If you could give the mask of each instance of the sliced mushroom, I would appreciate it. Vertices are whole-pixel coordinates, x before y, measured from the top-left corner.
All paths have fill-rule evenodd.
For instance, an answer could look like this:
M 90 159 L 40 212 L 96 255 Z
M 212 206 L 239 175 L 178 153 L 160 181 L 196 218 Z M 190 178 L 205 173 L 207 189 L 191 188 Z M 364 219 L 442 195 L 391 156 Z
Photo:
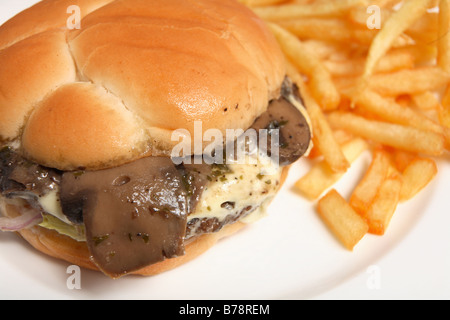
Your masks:
M 151 264 L 184 254 L 184 238 L 186 230 L 187 214 L 187 198 L 181 175 L 169 158 L 149 157 L 134 162 L 130 164 L 111 169 L 75 174 L 71 172 L 64 173 L 61 186 L 61 200 L 64 209 L 68 204 L 82 211 L 86 231 L 87 243 L 93 260 L 104 273 L 115 278 L 140 269 Z
M 0 150 L 0 192 L 7 197 L 37 198 L 44 195 L 55 188 L 60 183 L 61 173 L 57 170 L 45 168 L 33 162 L 29 161 L 24 158 L 11 148 L 5 147 Z
M 273 100 L 270 104 L 267 111 L 256 120 L 252 127 L 259 132 L 261 137 L 261 130 L 267 133 L 267 145 L 262 145 L 263 150 L 260 151 L 266 152 L 269 156 L 279 158 L 279 166 L 286 166 L 292 164 L 305 154 L 309 147 L 311 139 L 311 132 L 307 120 L 301 112 L 285 97 L 282 97 L 277 100 Z

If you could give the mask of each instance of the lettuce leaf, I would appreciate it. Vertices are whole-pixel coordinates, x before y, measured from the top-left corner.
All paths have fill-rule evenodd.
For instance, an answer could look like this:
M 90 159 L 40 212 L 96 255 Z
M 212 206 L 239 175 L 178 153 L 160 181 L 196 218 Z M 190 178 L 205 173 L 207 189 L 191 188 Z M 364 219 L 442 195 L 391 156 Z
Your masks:
M 54 230 L 61 234 L 68 236 L 77 241 L 81 242 L 86 241 L 85 230 L 84 226 L 76 226 L 70 225 L 51 215 L 47 214 L 43 214 L 43 222 L 39 224 L 39 226 L 47 229 Z

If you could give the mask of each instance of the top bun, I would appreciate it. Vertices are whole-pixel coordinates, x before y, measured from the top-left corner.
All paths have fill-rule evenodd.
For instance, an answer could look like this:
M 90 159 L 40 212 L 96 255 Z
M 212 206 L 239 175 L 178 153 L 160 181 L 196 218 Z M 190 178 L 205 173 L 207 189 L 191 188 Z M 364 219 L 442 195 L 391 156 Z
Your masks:
M 45 0 L 24 11 L 0 27 L 0 142 L 17 140 L 28 158 L 42 165 L 62 170 L 99 169 L 118 165 L 149 155 L 168 154 L 179 141 L 171 141 L 173 130 L 186 128 L 194 138 L 194 121 L 202 121 L 202 130 L 219 129 L 225 135 L 226 129 L 247 129 L 267 108 L 269 100 L 278 97 L 285 74 L 285 61 L 276 41 L 264 23 L 246 7 L 232 0 Z M 71 16 L 67 8 L 73 5 L 80 6 L 82 18 L 79 29 L 69 30 L 66 25 Z

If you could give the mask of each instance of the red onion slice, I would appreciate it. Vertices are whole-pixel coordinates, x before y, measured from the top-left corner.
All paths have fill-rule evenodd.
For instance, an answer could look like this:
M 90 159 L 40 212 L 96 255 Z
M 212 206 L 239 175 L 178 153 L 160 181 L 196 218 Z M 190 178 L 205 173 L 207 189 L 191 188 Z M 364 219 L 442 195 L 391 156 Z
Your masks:
M 12 232 L 19 231 L 23 229 L 29 228 L 38 224 L 43 221 L 42 214 L 38 210 L 32 209 L 21 209 L 21 215 L 15 218 L 0 217 L 0 231 L 7 231 Z

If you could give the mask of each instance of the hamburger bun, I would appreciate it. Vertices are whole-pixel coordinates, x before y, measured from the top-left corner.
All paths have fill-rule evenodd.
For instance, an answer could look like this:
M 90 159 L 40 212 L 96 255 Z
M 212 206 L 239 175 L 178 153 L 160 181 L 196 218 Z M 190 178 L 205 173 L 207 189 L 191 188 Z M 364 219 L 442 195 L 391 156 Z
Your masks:
M 177 0 L 131 0 L 103 1 L 44 0 L 21 13 L 0 27 L 0 91 L 9 93 L 0 96 L 0 141 L 19 141 L 27 158 L 44 166 L 66 171 L 84 168 L 93 170 L 117 166 L 146 156 L 167 155 L 178 142 L 171 139 L 175 129 L 186 129 L 194 138 L 194 121 L 202 121 L 203 132 L 212 128 L 220 130 L 224 136 L 227 129 L 248 129 L 257 117 L 267 110 L 268 101 L 279 96 L 280 88 L 286 74 L 284 57 L 274 38 L 263 22 L 246 7 L 234 1 L 212 0 L 181 1 Z M 67 9 L 70 5 L 79 5 L 82 14 L 81 29 L 67 30 L 66 23 L 68 18 Z
M 43 209 L 36 212 L 55 216 L 72 227 L 84 225 L 86 231 L 84 243 L 38 225 L 16 231 L 36 249 L 48 255 L 88 269 L 99 270 L 115 279 L 126 274 L 153 275 L 172 269 L 193 259 L 213 246 L 221 239 L 236 232 L 245 226 L 243 219 L 271 200 L 284 182 L 290 165 L 305 153 L 310 145 L 310 125 L 295 86 L 286 77 L 285 58 L 270 30 L 251 10 L 234 0 L 44 0 L 19 14 L 0 27 L 0 93 L 0 124 L 0 148 L 0 161 L 0 200 L 5 215 L 14 219 L 22 210 L 6 200 L 11 195 L 25 201 L 23 205 Z M 188 156 L 201 155 L 211 141 L 204 141 L 201 153 L 197 151 L 195 138 L 212 129 L 228 139 L 227 130 L 273 130 L 282 127 L 287 135 L 280 153 L 286 162 L 281 170 L 271 161 L 243 169 L 230 179 L 243 182 L 231 192 L 222 192 L 226 171 L 213 179 L 200 169 L 175 163 L 169 158 L 178 141 L 173 141 L 173 133 L 180 130 L 191 143 Z M 67 29 L 67 8 L 74 5 L 81 9 L 80 29 Z M 59 212 L 46 211 L 39 198 L 50 194 L 55 197 Z M 274 169 L 273 180 L 262 180 L 260 169 Z M 28 186 L 33 185 L 37 178 L 41 189 L 30 196 Z M 215 202 L 212 210 L 200 196 Z M 44 179 L 36 174 L 41 168 L 47 171 Z M 188 178 L 197 179 L 192 185 L 186 186 Z M 13 161 L 21 177 L 14 176 Z M 270 149 L 264 160 L 272 160 Z M 201 133 L 194 125 L 201 122 Z

